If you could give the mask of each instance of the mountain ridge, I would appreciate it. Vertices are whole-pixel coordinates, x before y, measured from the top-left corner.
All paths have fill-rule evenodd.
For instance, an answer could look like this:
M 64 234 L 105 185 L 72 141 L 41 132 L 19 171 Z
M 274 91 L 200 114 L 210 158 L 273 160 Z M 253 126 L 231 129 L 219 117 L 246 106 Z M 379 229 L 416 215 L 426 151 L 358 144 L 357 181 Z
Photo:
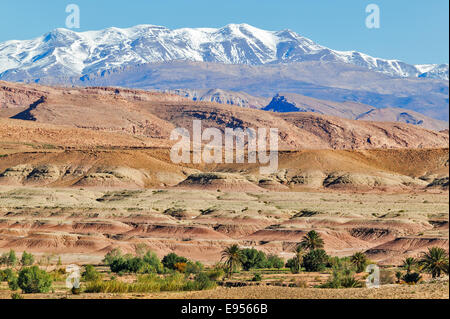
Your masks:
M 330 61 L 360 66 L 364 68 L 398 77 L 424 77 L 448 80 L 448 65 L 411 65 L 398 60 L 379 59 L 356 51 L 337 51 L 318 44 L 311 40 L 287 29 L 280 31 L 268 31 L 256 28 L 247 24 L 230 24 L 219 29 L 209 28 L 184 28 L 172 30 L 161 26 L 147 25 L 138 25 L 130 28 L 122 29 L 113 27 L 97 31 L 77 32 L 61 28 L 52 31 L 32 40 L 14 40 L 0 43 L 0 80 L 37 80 L 46 75 L 53 75 L 61 77 L 72 76 L 79 76 L 122 66 L 183 60 L 183 61 L 214 62 L 229 64 L 261 65 L 313 61 Z

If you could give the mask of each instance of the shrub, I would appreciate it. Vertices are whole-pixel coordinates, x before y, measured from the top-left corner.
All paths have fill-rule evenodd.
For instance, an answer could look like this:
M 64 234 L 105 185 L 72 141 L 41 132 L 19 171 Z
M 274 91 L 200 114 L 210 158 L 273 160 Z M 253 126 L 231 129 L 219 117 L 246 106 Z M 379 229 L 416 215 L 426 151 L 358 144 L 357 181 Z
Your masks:
M 15 251 L 11 249 L 5 256 L 5 263 L 10 267 L 12 267 L 16 265 L 17 263 L 17 259 Z
M 105 255 L 105 257 L 103 261 L 107 266 L 110 266 L 114 260 L 115 260 L 121 256 L 122 256 L 120 249 L 113 249 Z
M 186 264 L 185 274 L 199 274 L 202 270 L 203 272 L 204 266 L 200 262 L 196 262 L 194 263 L 190 261 Z
M 347 268 L 352 270 L 356 270 L 355 267 L 354 263 L 351 261 L 351 257 L 341 257 L 341 258 L 336 256 L 332 257 L 330 256 L 329 258 L 326 266 L 333 269 L 335 268 L 339 268 L 339 269 L 343 268 Z
M 266 268 L 274 268 L 279 269 L 283 268 L 284 264 L 284 260 L 278 256 L 272 254 L 267 257 Z
M 15 291 L 19 289 L 18 280 L 17 276 L 14 275 L 13 277 L 9 278 L 8 283 L 8 287 L 11 289 L 9 290 Z
M 11 299 L 17 300 L 18 299 L 24 299 L 23 296 L 18 293 L 12 293 L 11 295 Z
M 256 282 L 260 282 L 262 279 L 262 278 L 261 274 L 257 273 L 255 273 L 253 279 L 252 277 L 252 281 Z
M 205 290 L 212 289 L 216 287 L 216 283 L 210 279 L 210 277 L 205 273 L 199 273 L 195 278 L 192 285 L 191 282 L 188 282 L 185 287 L 184 290 Z M 190 288 L 194 288 L 195 289 L 190 289 Z
M 18 284 L 24 293 L 45 293 L 49 291 L 51 286 L 52 282 L 50 275 L 46 272 L 40 269 L 36 266 L 32 266 L 34 267 L 25 268 L 20 271 L 18 278 Z
M 148 251 L 141 257 L 133 256 L 129 254 L 123 255 L 119 251 L 115 250 L 116 251 L 112 251 L 106 255 L 104 260 L 106 264 L 110 266 L 111 271 L 117 273 L 121 274 L 128 273 L 161 273 L 164 271 L 163 266 L 160 261 L 157 257 L 155 253 Z
M 341 286 L 344 288 L 360 288 L 364 287 L 364 283 L 356 279 L 352 276 L 346 276 L 342 278 L 341 282 Z
M 291 273 L 296 274 L 300 272 L 300 268 L 298 264 L 298 259 L 296 258 L 290 258 L 286 263 L 286 267 L 290 269 Z
M 179 256 L 174 253 L 169 253 L 169 254 L 163 257 L 162 262 L 163 266 L 169 269 L 176 270 L 176 266 L 174 266 L 178 263 L 187 263 L 188 261 L 185 257 Z
M 0 282 L 8 282 L 13 278 L 16 276 L 12 269 L 11 269 L 7 268 L 9 269 L 0 270 Z
M 419 273 L 413 272 L 409 272 L 411 273 L 406 273 L 402 278 L 404 282 L 410 285 L 413 285 L 418 283 L 422 278 L 422 277 Z
M 332 275 L 327 282 L 319 286 L 321 288 L 360 288 L 364 286 L 364 283 L 354 278 L 354 273 L 352 269 L 347 267 L 345 264 L 341 266 L 333 267 L 333 271 Z
M 216 268 L 207 272 L 208 277 L 213 281 L 218 281 L 223 279 L 225 275 L 225 270 L 222 268 Z
M 50 276 L 53 282 L 64 281 L 66 280 L 66 270 L 62 268 L 58 268 L 60 269 L 56 269 L 50 272 L 49 273 Z
M 255 268 L 262 268 L 266 267 L 267 262 L 267 258 L 264 252 L 256 250 L 257 249 L 252 248 L 252 249 L 247 248 L 241 250 L 241 255 L 242 259 L 241 262 L 244 269 L 245 270 L 249 270 Z
M 7 263 L 7 255 L 8 254 L 4 253 L 0 256 L 0 265 L 6 265 Z
M 308 252 L 303 258 L 303 266 L 307 272 L 323 271 L 325 268 L 329 258 L 324 249 L 316 249 Z
M 85 266 L 85 270 L 82 274 L 82 280 L 87 281 L 94 281 L 101 280 L 101 274 L 97 271 L 93 265 L 87 265 Z
M 143 257 L 144 262 L 149 265 L 151 269 L 153 269 L 152 273 L 153 272 L 161 273 L 164 271 L 164 267 L 160 260 L 155 253 L 149 250 L 148 250 Z M 150 273 L 148 272 L 147 272 L 145 273 Z
M 183 273 L 185 272 L 187 267 L 187 263 L 183 262 L 180 262 L 175 264 L 175 270 L 177 270 L 179 272 Z
M 21 258 L 21 265 L 24 266 L 31 266 L 34 262 L 34 256 L 30 253 L 26 253 L 28 252 L 24 251 Z

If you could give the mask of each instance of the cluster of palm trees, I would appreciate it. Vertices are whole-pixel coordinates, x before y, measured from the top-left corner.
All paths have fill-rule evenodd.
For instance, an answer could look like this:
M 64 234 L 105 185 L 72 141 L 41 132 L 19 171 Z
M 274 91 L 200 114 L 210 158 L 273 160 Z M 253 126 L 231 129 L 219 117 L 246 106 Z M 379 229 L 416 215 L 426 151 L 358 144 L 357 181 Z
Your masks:
M 417 259 L 412 257 L 405 258 L 401 267 L 406 271 L 406 275 L 402 279 L 408 278 L 413 281 L 417 281 L 421 279 L 420 275 L 413 271 L 423 271 L 431 274 L 433 279 L 439 277 L 443 274 L 449 274 L 449 259 L 448 254 L 443 248 L 437 247 L 433 247 L 428 249 L 428 251 L 422 254 L 421 258 Z M 402 277 L 399 276 L 399 281 Z
M 320 235 L 314 230 L 311 230 L 303 237 L 299 244 L 295 247 L 294 251 L 295 255 L 295 267 L 294 271 L 298 273 L 300 272 L 302 263 L 303 263 L 303 258 L 306 254 L 308 250 L 322 249 L 324 246 L 324 242 Z
M 294 249 L 296 261 L 296 266 L 299 272 L 303 261 L 303 257 L 308 250 L 320 249 L 324 247 L 324 241 L 316 231 L 312 230 L 305 235 L 299 244 Z M 223 262 L 229 279 L 238 266 L 242 264 L 242 252 L 237 244 L 233 244 L 222 251 L 222 255 L 221 262 Z
M 439 277 L 443 274 L 449 274 L 449 261 L 448 254 L 444 249 L 437 247 L 432 247 L 418 259 L 411 257 L 406 258 L 402 266 L 408 275 L 412 274 L 414 270 L 430 272 L 433 278 Z M 324 246 L 324 242 L 320 235 L 315 230 L 311 230 L 304 236 L 298 245 L 294 248 L 295 258 L 295 266 L 298 273 L 300 271 L 303 259 L 307 252 L 318 249 L 322 249 Z M 233 272 L 242 264 L 243 255 L 241 250 L 237 244 L 233 244 L 222 251 L 222 257 L 221 262 L 223 262 L 229 278 L 231 277 Z M 355 265 L 358 272 L 363 272 L 368 262 L 367 256 L 362 252 L 357 252 L 349 258 L 351 263 Z

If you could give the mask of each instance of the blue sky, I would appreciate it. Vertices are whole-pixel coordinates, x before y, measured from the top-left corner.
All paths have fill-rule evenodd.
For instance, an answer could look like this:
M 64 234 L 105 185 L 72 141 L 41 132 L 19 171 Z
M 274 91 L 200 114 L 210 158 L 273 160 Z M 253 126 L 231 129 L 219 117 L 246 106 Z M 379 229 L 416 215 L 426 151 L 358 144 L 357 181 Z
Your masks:
M 449 63 L 449 0 L 314 0 L 228 0 L 224 1 L 208 0 L 53 0 L 1 0 L 0 9 L 0 41 L 35 38 L 57 27 L 65 27 L 66 16 L 65 7 L 71 3 L 79 5 L 81 12 L 81 27 L 79 31 L 100 29 L 112 26 L 121 27 L 128 27 L 139 24 L 147 24 L 162 25 L 170 28 L 189 27 L 220 27 L 230 23 L 247 23 L 260 28 L 270 30 L 290 29 L 321 44 L 337 50 L 357 50 L 378 57 L 399 59 L 409 63 Z M 368 29 L 365 25 L 366 16 L 365 9 L 369 3 L 377 4 L 381 11 L 381 27 L 377 29 Z

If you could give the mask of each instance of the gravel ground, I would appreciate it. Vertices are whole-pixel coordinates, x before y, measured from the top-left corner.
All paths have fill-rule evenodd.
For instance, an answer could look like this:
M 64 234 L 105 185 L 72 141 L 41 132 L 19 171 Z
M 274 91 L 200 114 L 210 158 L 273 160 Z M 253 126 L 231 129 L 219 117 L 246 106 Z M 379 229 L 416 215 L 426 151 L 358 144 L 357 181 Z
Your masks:
M 444 282 L 420 284 L 415 286 L 399 285 L 392 285 L 386 286 L 376 289 L 368 289 L 364 288 L 356 289 L 330 289 L 308 288 L 298 288 L 278 287 L 270 286 L 264 287 L 220 288 L 208 291 L 186 292 L 167 293 L 167 292 L 147 294 L 83 294 L 76 296 L 70 295 L 64 292 L 58 292 L 51 294 L 22 295 L 27 299 L 50 299 L 69 298 L 92 299 L 449 299 L 449 282 Z M 0 298 L 10 298 L 10 292 L 3 289 L 0 293 Z

